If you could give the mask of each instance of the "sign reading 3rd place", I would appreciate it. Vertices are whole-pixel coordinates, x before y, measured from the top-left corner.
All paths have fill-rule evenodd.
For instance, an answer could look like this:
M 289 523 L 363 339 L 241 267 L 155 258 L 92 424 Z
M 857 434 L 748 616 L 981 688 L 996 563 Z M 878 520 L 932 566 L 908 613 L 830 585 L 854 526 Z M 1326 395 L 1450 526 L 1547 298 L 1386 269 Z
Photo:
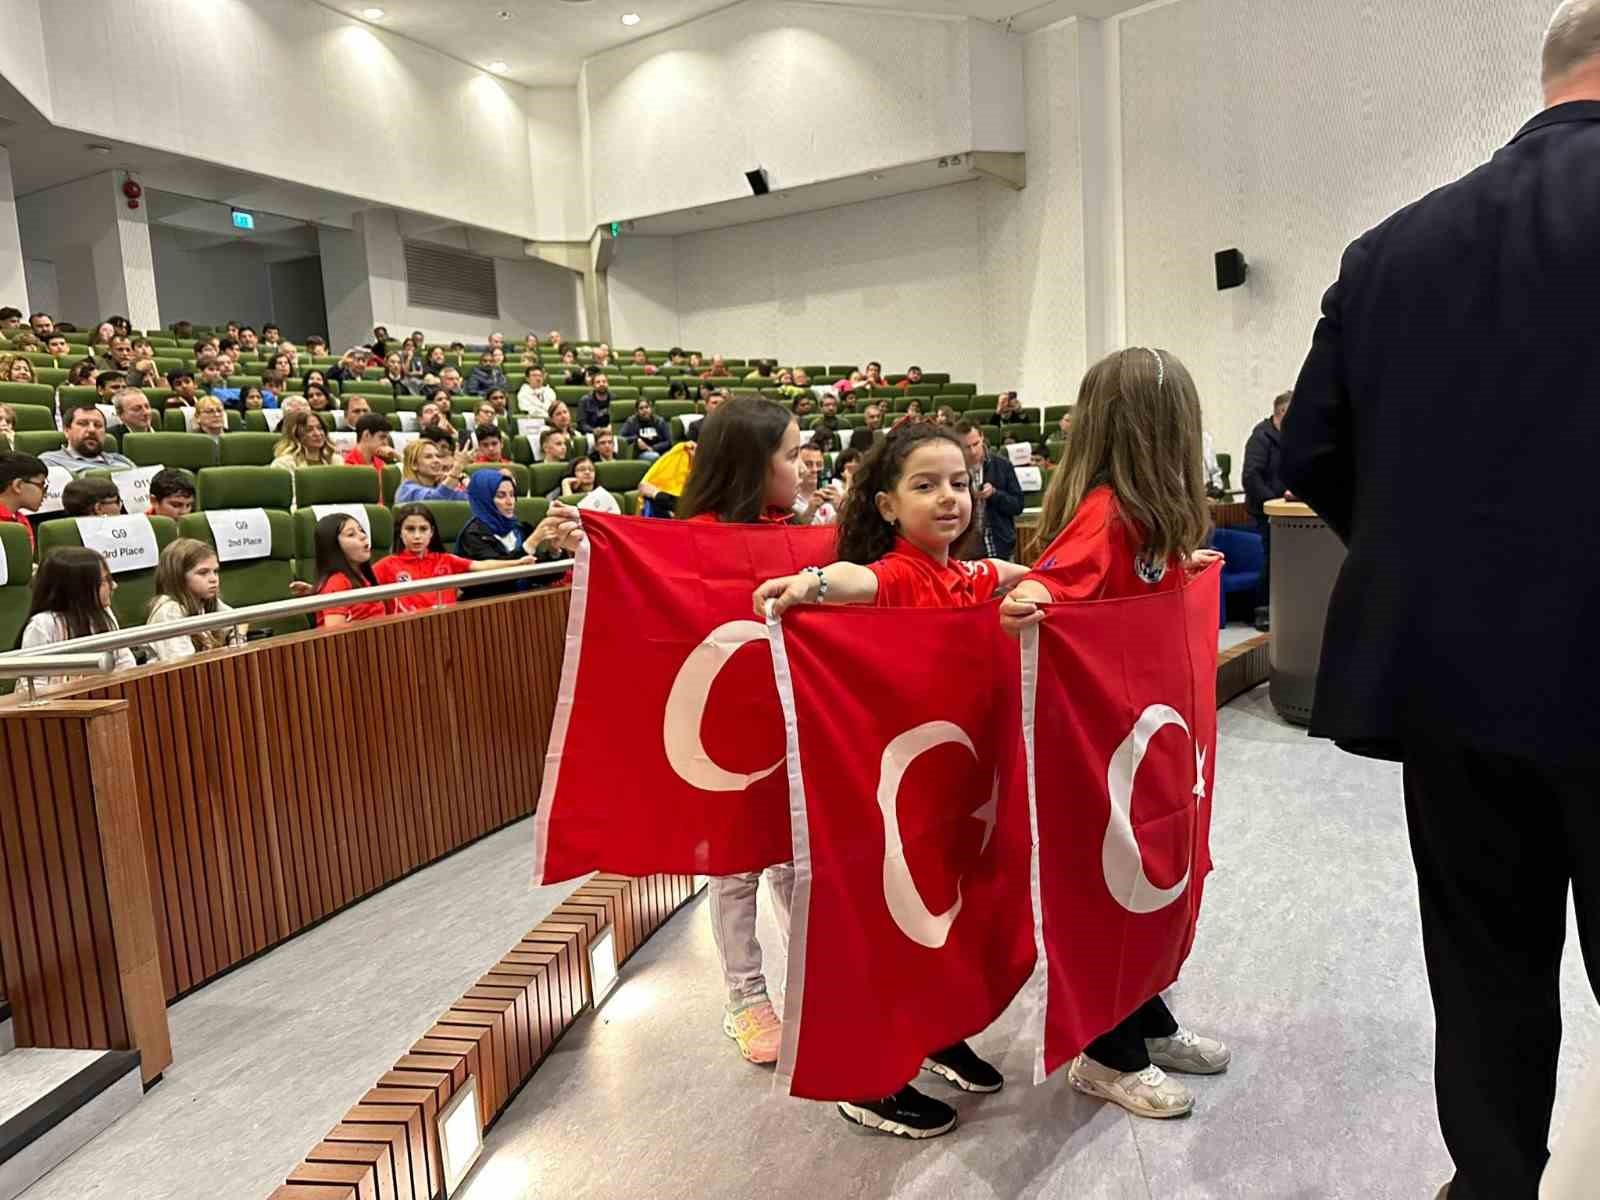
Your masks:
M 141 570 L 153 570 L 158 564 L 159 552 L 155 532 L 150 519 L 142 514 L 106 517 L 81 517 L 77 522 L 79 536 L 84 546 L 101 553 L 113 573 Z

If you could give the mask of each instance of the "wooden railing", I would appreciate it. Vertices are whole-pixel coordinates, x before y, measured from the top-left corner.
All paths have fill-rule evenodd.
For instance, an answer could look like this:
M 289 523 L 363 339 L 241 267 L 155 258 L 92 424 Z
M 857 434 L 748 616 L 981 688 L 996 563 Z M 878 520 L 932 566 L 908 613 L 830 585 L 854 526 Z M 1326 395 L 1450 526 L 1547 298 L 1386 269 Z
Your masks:
M 165 998 L 169 1001 L 403 876 L 534 810 L 560 673 L 568 593 L 557 588 L 270 640 L 173 664 L 91 679 L 61 690 L 33 713 L 47 713 L 69 698 L 126 700 L 132 747 L 116 768 L 130 775 L 138 803 Z M 58 747 L 42 740 L 43 724 L 30 720 L 14 725 L 10 768 L 20 784 L 50 792 L 62 767 Z

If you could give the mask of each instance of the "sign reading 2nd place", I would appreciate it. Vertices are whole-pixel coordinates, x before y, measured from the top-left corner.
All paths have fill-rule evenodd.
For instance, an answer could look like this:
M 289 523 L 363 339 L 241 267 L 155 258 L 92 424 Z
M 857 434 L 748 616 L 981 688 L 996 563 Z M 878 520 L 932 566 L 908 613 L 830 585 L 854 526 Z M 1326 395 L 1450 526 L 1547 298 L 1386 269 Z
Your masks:
M 79 518 L 77 523 L 79 535 L 84 546 L 101 553 L 113 573 L 141 570 L 152 570 L 157 566 L 159 553 L 155 532 L 150 519 L 142 514 L 111 517 Z
M 269 517 L 263 508 L 208 510 L 204 513 L 210 525 L 218 559 L 222 562 L 228 562 L 269 557 L 272 549 L 272 535 Z

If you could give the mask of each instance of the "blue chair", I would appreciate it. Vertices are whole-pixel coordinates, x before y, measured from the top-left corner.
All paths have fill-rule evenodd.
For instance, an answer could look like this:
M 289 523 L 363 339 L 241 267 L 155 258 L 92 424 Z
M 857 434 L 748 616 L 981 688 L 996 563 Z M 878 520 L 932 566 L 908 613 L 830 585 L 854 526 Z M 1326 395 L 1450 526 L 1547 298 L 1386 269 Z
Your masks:
M 1227 598 L 1230 593 L 1244 592 L 1257 593 L 1264 575 L 1265 557 L 1263 541 L 1259 534 L 1242 529 L 1228 528 L 1214 530 L 1211 541 L 1212 548 L 1223 553 L 1225 557 L 1221 579 L 1222 602 L 1220 608 L 1220 623 L 1223 628 L 1227 625 Z

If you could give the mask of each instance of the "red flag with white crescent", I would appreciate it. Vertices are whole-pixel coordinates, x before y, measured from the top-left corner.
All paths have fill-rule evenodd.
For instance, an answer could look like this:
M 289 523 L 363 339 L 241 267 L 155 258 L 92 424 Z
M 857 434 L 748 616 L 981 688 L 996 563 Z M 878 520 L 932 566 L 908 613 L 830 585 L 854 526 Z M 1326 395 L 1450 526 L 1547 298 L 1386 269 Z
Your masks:
M 1022 722 L 1036 829 L 1035 892 L 1036 936 L 1046 992 L 1036 1082 L 1044 1078 L 1175 980 L 1192 945 L 1210 859 L 1208 839 L 1216 742 L 1215 669 L 1220 567 L 1213 567 L 1180 589 L 1127 599 L 1048 605 L 1044 622 L 1024 635 L 1022 653 Z
M 1000 632 L 994 604 L 962 610 L 796 606 L 770 627 L 780 695 L 785 703 L 796 875 L 779 1076 L 793 1095 L 814 1099 L 855 1099 L 890 1095 L 916 1076 L 925 1056 L 981 1031 L 1000 1015 L 1032 971 L 1034 952 L 1028 880 L 1030 835 L 1020 751 L 1018 647 Z
M 624 874 L 681 873 L 727 874 L 758 870 L 791 857 L 784 734 L 765 629 L 750 613 L 751 593 L 764 580 L 835 559 L 832 527 L 755 526 L 623 517 L 585 511 L 582 516 L 586 539 L 577 555 L 562 674 L 535 826 L 535 880 L 547 884 L 598 870 Z

